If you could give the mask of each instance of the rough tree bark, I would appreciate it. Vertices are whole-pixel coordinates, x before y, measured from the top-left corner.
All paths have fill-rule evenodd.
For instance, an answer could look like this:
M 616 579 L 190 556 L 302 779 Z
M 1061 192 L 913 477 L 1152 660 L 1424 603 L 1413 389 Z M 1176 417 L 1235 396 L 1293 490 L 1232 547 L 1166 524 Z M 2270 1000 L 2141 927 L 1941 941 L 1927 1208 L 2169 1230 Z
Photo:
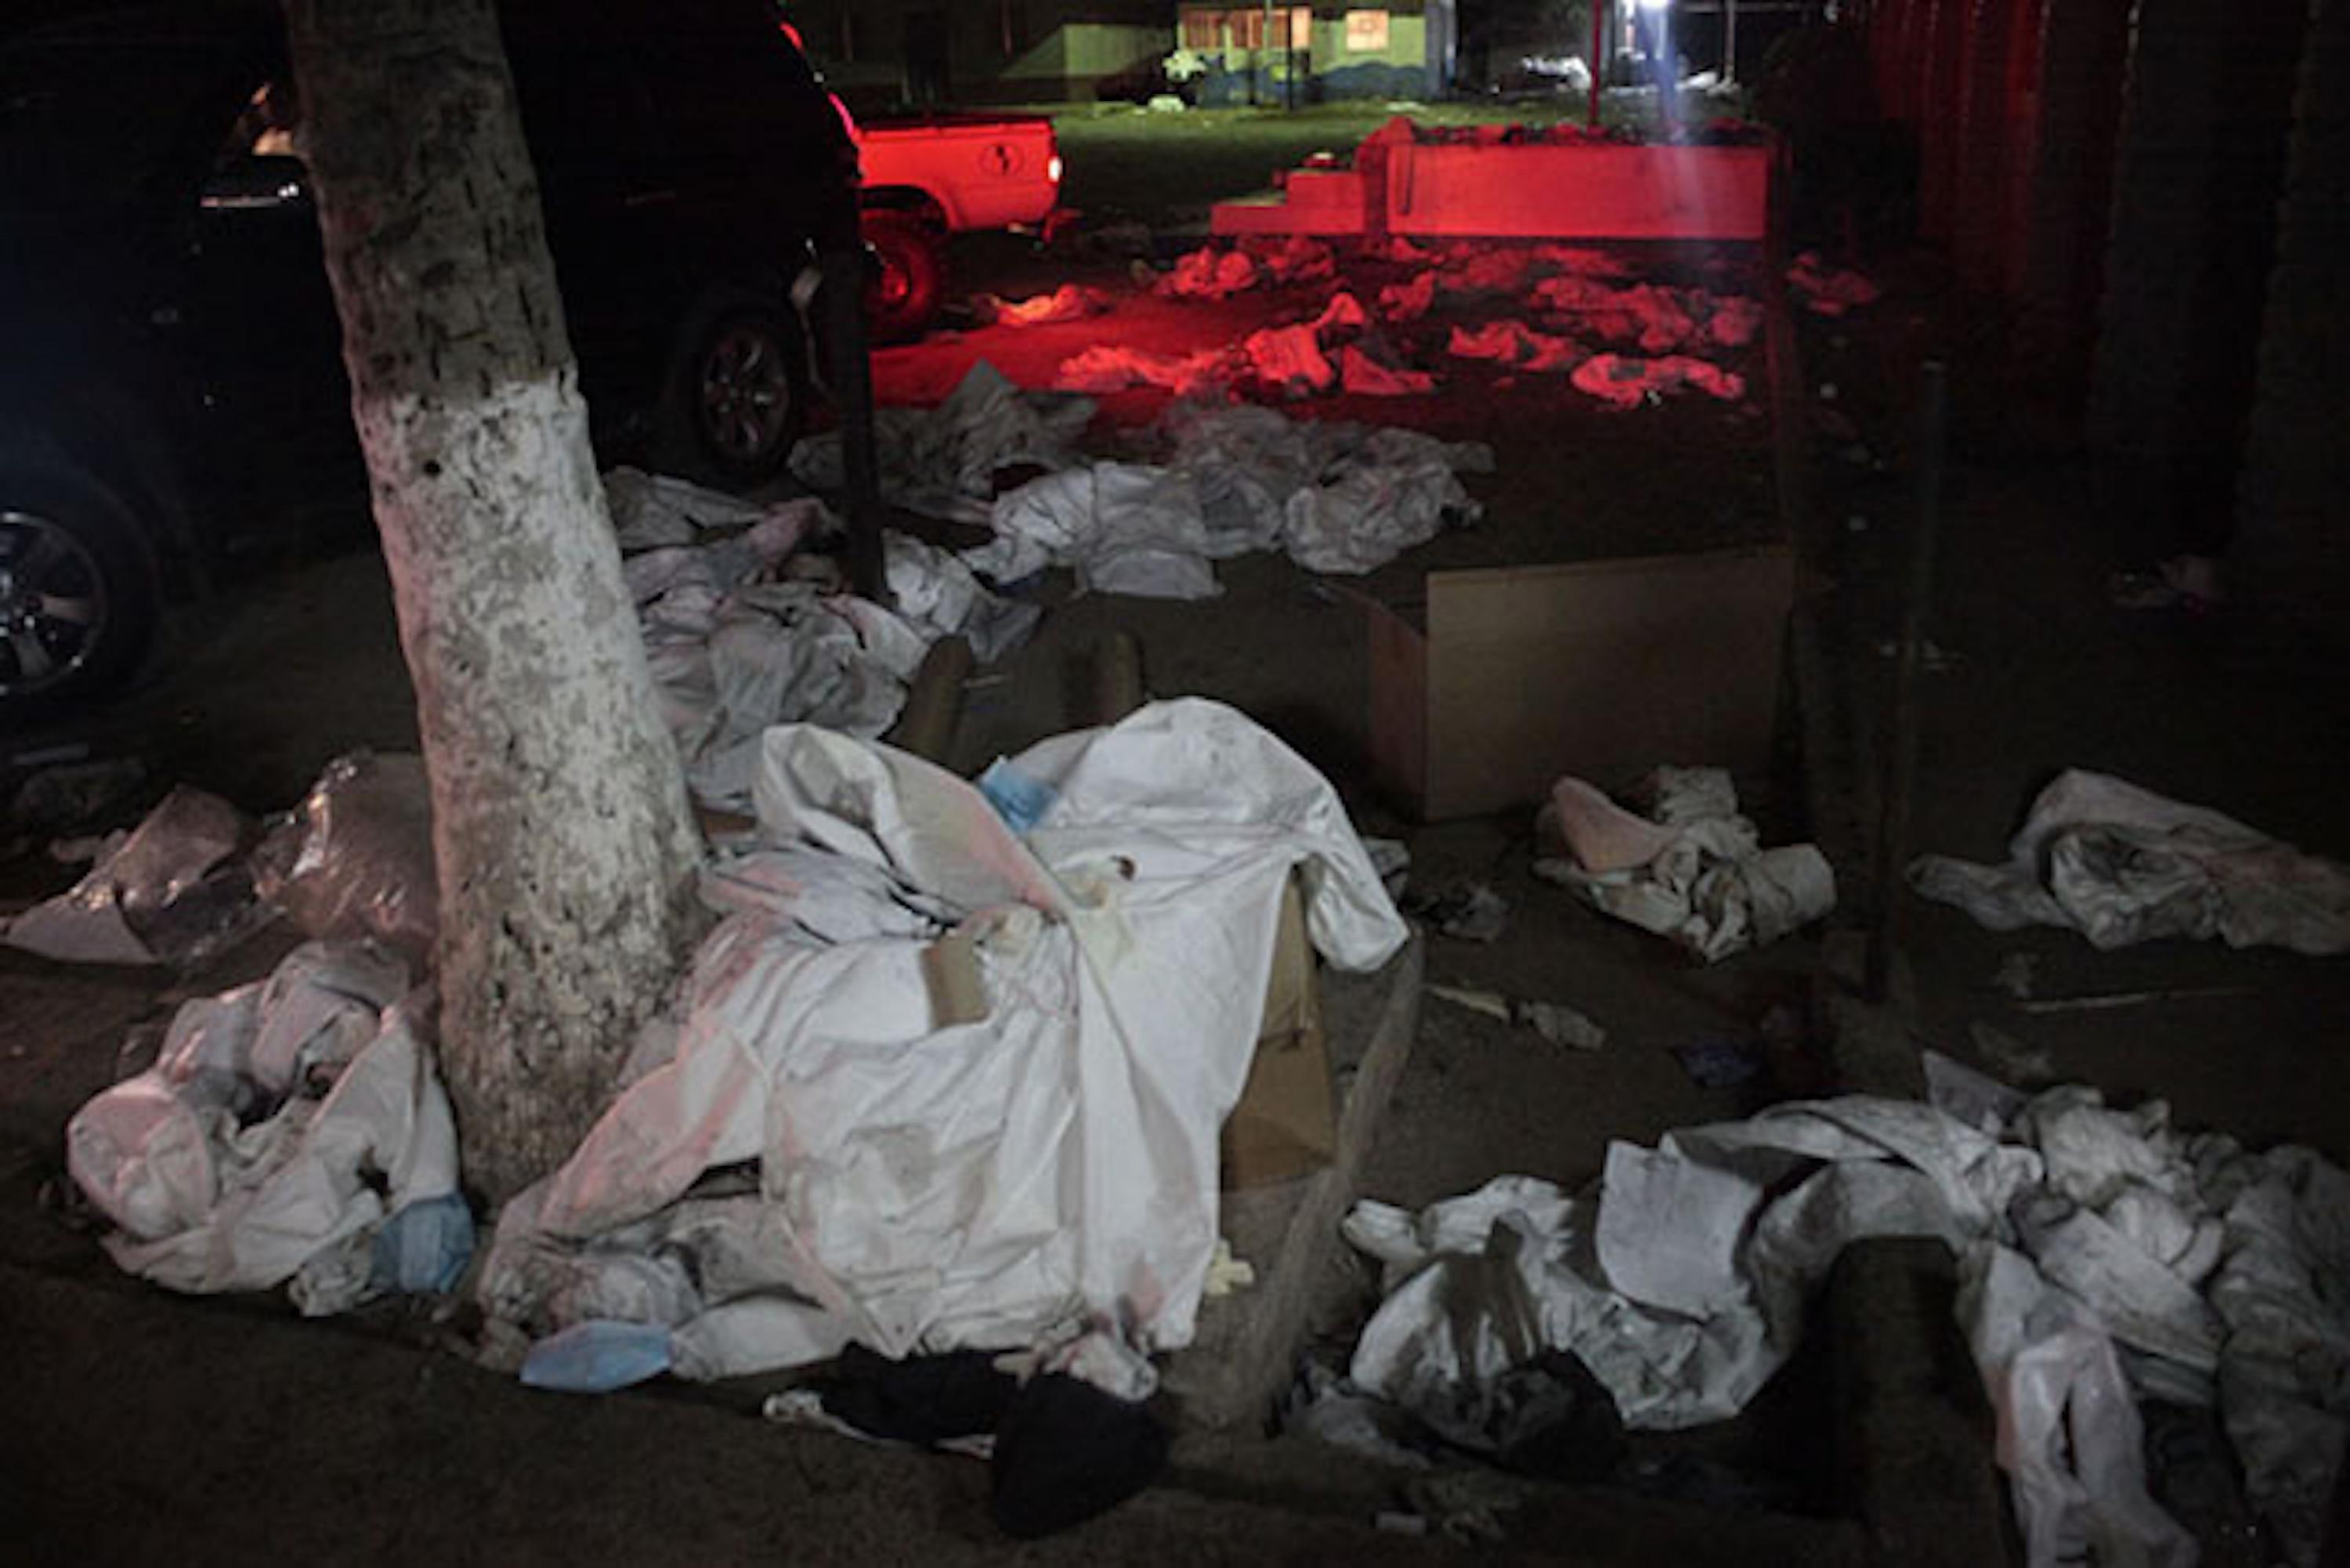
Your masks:
M 698 846 L 672 742 L 660 723 L 598 472 L 493 0 L 283 0 L 302 112 L 296 142 L 307 161 L 352 393 L 432 782 L 442 924 L 439 950 L 442 1064 L 459 1116 L 468 1180 L 494 1203 L 561 1161 L 604 1105 L 635 1028 L 662 995 L 696 927 L 689 884 Z

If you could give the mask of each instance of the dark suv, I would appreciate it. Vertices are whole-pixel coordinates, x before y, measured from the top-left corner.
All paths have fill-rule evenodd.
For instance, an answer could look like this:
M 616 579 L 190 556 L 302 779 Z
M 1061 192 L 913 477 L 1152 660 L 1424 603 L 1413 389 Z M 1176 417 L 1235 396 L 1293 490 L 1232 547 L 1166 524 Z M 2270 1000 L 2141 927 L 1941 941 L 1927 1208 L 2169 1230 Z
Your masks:
M 210 563 L 361 490 L 336 319 L 306 182 L 285 131 L 293 100 L 276 7 L 185 5 L 88 18 L 0 43 L 0 723 L 96 691 L 136 664 L 167 594 L 203 581 Z M 856 244 L 855 151 L 822 84 L 779 26 L 773 0 L 511 0 L 500 7 L 568 323 L 600 450 L 742 484 L 767 477 L 786 457 L 807 391 L 806 343 L 788 291 L 817 245 Z

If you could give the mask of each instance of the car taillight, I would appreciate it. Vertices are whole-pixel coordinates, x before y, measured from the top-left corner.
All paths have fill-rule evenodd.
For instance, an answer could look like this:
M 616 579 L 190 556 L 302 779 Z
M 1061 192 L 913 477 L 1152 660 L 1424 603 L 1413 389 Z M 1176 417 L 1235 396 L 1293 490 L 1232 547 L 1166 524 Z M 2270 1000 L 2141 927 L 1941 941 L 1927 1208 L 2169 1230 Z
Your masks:
M 1050 182 L 1056 184 L 1062 180 L 1064 170 L 1064 161 L 1062 156 L 1056 152 L 1049 158 L 1046 167 L 1047 177 Z

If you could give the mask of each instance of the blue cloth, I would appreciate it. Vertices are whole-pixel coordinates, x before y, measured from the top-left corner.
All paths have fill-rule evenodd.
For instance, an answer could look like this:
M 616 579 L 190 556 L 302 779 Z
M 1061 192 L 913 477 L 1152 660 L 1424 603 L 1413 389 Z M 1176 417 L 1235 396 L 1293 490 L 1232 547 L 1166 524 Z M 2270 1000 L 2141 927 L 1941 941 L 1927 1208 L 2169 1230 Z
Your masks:
M 592 1320 L 576 1324 L 534 1345 L 521 1370 L 520 1379 L 525 1386 L 572 1392 L 602 1393 L 628 1386 L 667 1372 L 671 1365 L 671 1332 L 665 1325 Z
M 445 1293 L 453 1289 L 463 1275 L 475 1247 L 475 1231 L 470 1210 L 463 1196 L 454 1193 L 406 1205 L 383 1223 L 374 1238 L 370 1282 L 380 1289 L 406 1293 Z
M 1049 784 L 1020 770 L 1000 756 L 977 780 L 977 788 L 1015 834 L 1025 835 L 1039 824 L 1057 801 L 1057 792 Z

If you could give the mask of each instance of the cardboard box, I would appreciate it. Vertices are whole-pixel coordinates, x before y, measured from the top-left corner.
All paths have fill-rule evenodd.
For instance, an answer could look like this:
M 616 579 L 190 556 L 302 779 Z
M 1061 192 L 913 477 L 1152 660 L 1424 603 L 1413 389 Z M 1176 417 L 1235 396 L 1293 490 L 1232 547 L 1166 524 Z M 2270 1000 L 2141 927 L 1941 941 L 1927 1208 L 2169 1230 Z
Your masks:
M 1559 566 L 1430 573 L 1423 621 L 1390 606 L 1370 604 L 1371 747 L 1379 782 L 1427 821 L 1533 805 L 1565 774 L 1613 788 L 1660 763 L 1757 768 L 1767 763 L 1778 700 L 1783 638 L 1794 595 L 1794 555 L 1783 545 Z
M 1293 875 L 1284 893 L 1260 1037 L 1242 1096 L 1222 1131 L 1222 1187 L 1235 1190 L 1291 1179 L 1327 1166 L 1336 1154 L 1336 1137 L 1329 1064 L 1320 1012 L 1313 949 L 1306 934 L 1298 884 Z

